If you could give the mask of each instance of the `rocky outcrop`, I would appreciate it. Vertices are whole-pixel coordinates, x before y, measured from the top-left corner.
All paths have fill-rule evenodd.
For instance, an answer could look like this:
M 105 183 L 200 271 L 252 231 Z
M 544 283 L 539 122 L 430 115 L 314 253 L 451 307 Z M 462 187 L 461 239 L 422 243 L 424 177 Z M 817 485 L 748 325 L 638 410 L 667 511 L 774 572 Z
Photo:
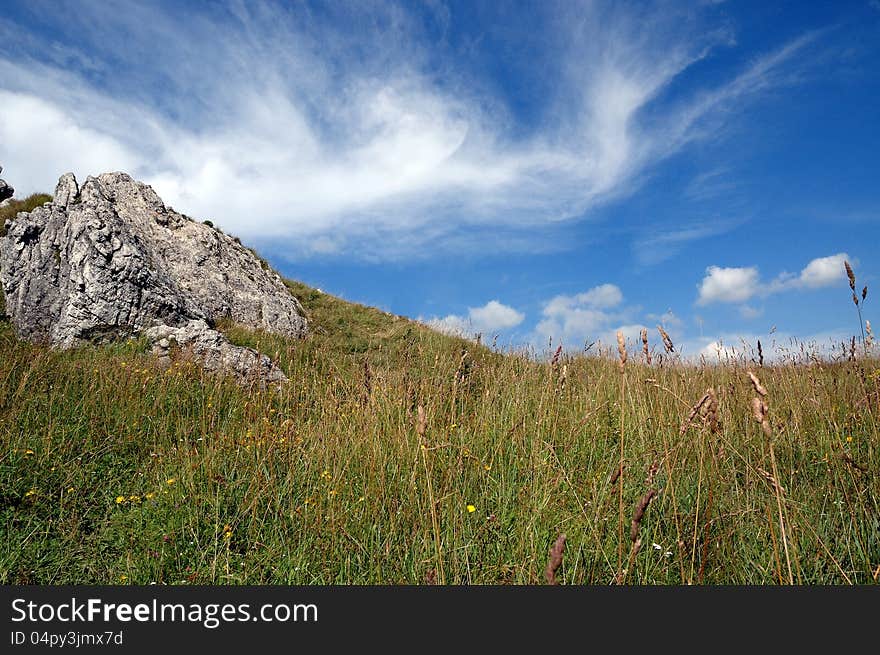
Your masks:
M 253 349 L 233 345 L 222 334 L 212 329 L 203 320 L 194 320 L 181 327 L 160 326 L 147 329 L 144 333 L 152 345 L 152 350 L 163 366 L 170 365 L 172 350 L 176 345 L 199 360 L 204 369 L 211 373 L 230 374 L 243 381 L 255 382 L 261 385 L 286 381 L 287 377 L 279 367 L 268 357 Z
M 234 238 L 167 208 L 151 187 L 118 172 L 87 178 L 81 187 L 70 172 L 59 179 L 53 201 L 6 222 L 6 236 L 0 239 L 0 277 L 6 297 L 7 311 L 20 338 L 66 348 L 88 342 L 100 342 L 139 333 L 154 327 L 183 328 L 202 320 L 207 330 L 220 319 L 293 337 L 302 337 L 308 329 L 303 309 L 271 268 Z M 208 352 L 208 339 L 201 337 L 186 340 L 202 353 Z
M 0 179 L 0 204 L 5 204 L 8 200 L 12 198 L 14 194 L 14 188 L 8 185 L 5 180 Z M 0 166 L 0 173 L 2 173 L 2 166 Z

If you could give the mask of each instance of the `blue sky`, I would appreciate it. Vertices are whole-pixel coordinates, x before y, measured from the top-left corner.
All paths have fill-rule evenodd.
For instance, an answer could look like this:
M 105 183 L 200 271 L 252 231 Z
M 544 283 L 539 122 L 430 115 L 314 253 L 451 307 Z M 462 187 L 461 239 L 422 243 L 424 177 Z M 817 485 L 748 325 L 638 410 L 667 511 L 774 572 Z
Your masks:
M 861 285 L 874 286 L 880 252 L 880 0 L 844 2 L 387 2 L 205 3 L 41 2 L 6 2 L 0 32 L 0 165 L 19 196 L 51 188 L 62 173 L 91 174 L 121 169 L 152 185 L 168 205 L 193 217 L 210 220 L 259 249 L 282 273 L 338 295 L 450 329 L 498 334 L 500 343 L 545 348 L 550 339 L 574 350 L 621 329 L 630 337 L 661 322 L 686 354 L 716 353 L 718 342 L 739 348 L 741 341 L 787 344 L 794 337 L 824 345 L 859 331 L 841 261 L 850 260 Z M 870 290 L 864 315 L 873 315 Z

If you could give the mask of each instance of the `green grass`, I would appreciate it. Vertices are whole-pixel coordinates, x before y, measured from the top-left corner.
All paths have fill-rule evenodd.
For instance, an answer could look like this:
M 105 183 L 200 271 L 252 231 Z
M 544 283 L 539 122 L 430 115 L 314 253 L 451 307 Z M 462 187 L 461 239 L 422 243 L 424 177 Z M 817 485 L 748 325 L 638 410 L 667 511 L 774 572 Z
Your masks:
M 786 493 L 779 497 L 764 473 L 773 471 L 768 440 L 750 413 L 753 391 L 742 362 L 688 367 L 671 361 L 649 367 L 631 357 L 624 374 L 608 358 L 566 357 L 556 366 L 444 336 L 412 322 L 288 281 L 309 315 L 311 335 L 298 343 L 229 325 L 223 328 L 232 339 L 277 357 L 291 381 L 278 391 L 241 388 L 228 380 L 210 378 L 183 361 L 163 372 L 140 341 L 60 352 L 17 341 L 5 322 L 0 329 L 0 583 L 279 584 L 387 583 L 514 584 L 543 582 L 548 550 L 560 532 L 568 537 L 559 578 L 563 584 L 781 583 L 805 583 L 873 583 L 880 560 L 880 516 L 878 474 L 880 370 L 875 359 L 806 365 L 789 362 L 756 370 L 767 390 L 777 476 Z M 717 394 L 720 432 L 698 418 L 683 433 L 679 430 L 691 407 L 711 385 Z M 629 529 L 634 507 L 650 487 L 660 490 L 639 527 L 642 548 L 633 555 Z M 625 464 L 621 497 L 609 478 L 619 465 L 622 424 Z M 418 433 L 418 406 L 427 414 L 424 439 Z

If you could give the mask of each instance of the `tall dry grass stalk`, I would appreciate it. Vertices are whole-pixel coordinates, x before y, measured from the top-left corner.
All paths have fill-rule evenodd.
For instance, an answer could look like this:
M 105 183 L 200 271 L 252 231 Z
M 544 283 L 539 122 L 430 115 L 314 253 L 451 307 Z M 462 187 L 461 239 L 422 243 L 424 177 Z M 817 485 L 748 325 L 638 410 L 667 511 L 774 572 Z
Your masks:
M 643 328 L 641 331 L 640 336 L 642 344 L 642 348 L 645 359 L 646 364 L 650 365 L 652 361 L 652 357 L 649 349 L 648 336 L 648 332 L 646 328 Z
M 369 404 L 372 396 L 372 387 L 373 373 L 367 358 L 364 358 L 363 365 L 363 400 L 362 404 L 365 406 Z
M 756 395 L 751 402 L 753 417 L 760 424 L 768 442 L 772 469 L 772 484 L 777 504 L 779 527 L 781 533 L 787 568 L 789 584 L 794 584 L 789 547 L 789 543 L 785 523 L 782 502 L 782 487 L 779 483 L 779 475 L 776 460 L 773 439 L 773 431 L 768 419 L 769 410 L 767 402 L 768 392 L 754 373 L 749 370 L 748 375 Z M 848 266 L 846 270 L 851 271 Z
M 684 435 L 698 414 L 701 414 L 703 407 L 710 399 L 710 395 L 708 390 L 691 409 L 687 418 L 683 421 L 679 431 L 679 435 Z
M 844 263 L 849 285 L 852 292 L 852 300 L 857 309 L 865 354 L 867 355 L 867 344 L 862 315 L 861 307 L 866 299 L 868 288 L 864 286 L 861 293 L 861 304 L 856 293 L 856 278 L 849 262 L 845 260 Z
M 639 532 L 644 515 L 651 501 L 658 495 L 658 491 L 653 488 L 644 494 L 637 504 L 631 522 L 630 540 L 634 545 L 637 541 L 639 536 Z
M 568 373 L 566 364 L 562 363 L 563 352 L 563 348 L 560 344 L 557 348 L 550 362 L 550 375 L 552 383 L 556 385 L 557 390 L 560 391 L 565 388 Z
M 651 501 L 659 494 L 655 488 L 651 488 L 642 496 L 636 505 L 631 521 L 630 528 L 630 538 L 631 544 L 629 558 L 626 568 L 619 571 L 615 579 L 615 584 L 621 585 L 625 582 L 627 574 L 634 566 L 636 557 L 641 550 L 642 546 L 642 541 L 639 533 L 644 515 Z M 653 477 L 649 472 L 649 479 Z
M 439 573 L 439 581 L 441 585 L 445 584 L 445 578 L 441 538 L 435 498 L 433 489 L 432 474 L 427 461 L 428 446 L 426 438 L 427 422 L 426 409 L 420 403 L 417 410 L 417 427 L 418 445 L 421 455 L 428 494 L 437 561 L 437 569 Z

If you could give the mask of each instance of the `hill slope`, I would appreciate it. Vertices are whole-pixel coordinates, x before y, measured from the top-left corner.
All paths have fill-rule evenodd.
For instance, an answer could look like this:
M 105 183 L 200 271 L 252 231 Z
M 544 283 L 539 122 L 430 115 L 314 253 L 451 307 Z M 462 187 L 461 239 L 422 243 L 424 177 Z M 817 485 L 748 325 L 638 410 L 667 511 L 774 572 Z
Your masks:
M 622 375 L 614 361 L 580 357 L 540 364 L 436 333 L 424 326 L 287 281 L 307 312 L 312 332 L 303 342 L 222 325 L 229 338 L 277 357 L 291 381 L 279 391 L 240 388 L 235 382 L 210 377 L 183 357 L 164 372 L 140 341 L 60 352 L 16 340 L 7 322 L 0 327 L 0 583 L 470 583 L 541 583 L 549 547 L 562 531 L 569 537 L 558 579 L 566 583 L 681 583 L 874 582 L 880 559 L 880 491 L 878 487 L 880 378 L 875 360 L 759 370 L 761 381 L 768 390 L 773 451 L 748 407 L 754 392 L 742 366 L 646 366 L 631 359 Z M 633 513 L 650 489 L 657 491 L 633 528 Z M 717 399 L 688 414 L 710 385 Z

